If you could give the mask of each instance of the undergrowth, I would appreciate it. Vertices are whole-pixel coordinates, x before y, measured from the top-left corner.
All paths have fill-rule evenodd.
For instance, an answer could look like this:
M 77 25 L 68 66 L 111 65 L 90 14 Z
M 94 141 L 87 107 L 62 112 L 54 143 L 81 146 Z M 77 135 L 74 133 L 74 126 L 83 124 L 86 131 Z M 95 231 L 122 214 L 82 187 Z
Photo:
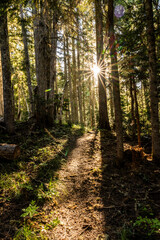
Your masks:
M 58 176 L 57 171 L 61 166 L 61 165 L 67 161 L 67 157 L 69 152 L 76 143 L 76 139 L 84 133 L 84 129 L 79 126 L 70 127 L 66 125 L 60 126 L 58 125 L 50 129 L 43 129 L 45 130 L 35 129 L 29 134 L 26 129 L 22 122 L 17 128 L 16 134 L 11 137 L 6 134 L 1 137 L 1 142 L 18 144 L 21 149 L 21 154 L 20 158 L 12 161 L 9 161 L 1 159 L 0 164 L 0 200 L 4 203 L 6 202 L 9 207 L 11 202 L 19 205 L 18 213 L 16 218 L 13 217 L 12 208 L 8 214 L 10 218 L 8 224 L 14 223 L 14 240 L 46 239 L 44 234 L 47 229 L 51 229 L 57 226 L 60 222 L 55 213 L 52 212 L 46 215 L 45 211 L 43 211 L 43 206 L 49 201 L 56 206 L 59 193 L 56 187 L 58 183 Z M 70 145 L 70 141 L 74 143 Z M 6 217 L 2 213 L 2 217 Z M 4 230 L 4 237 L 5 235 L 5 228 Z
M 144 240 L 151 240 L 158 239 L 158 235 L 160 238 L 160 220 L 154 217 L 153 211 L 152 211 L 151 207 L 147 205 L 148 206 L 144 206 L 139 209 L 139 214 L 141 214 L 135 220 L 130 222 L 129 224 L 125 224 L 122 229 L 121 234 L 121 240 L 135 240 L 139 239 Z

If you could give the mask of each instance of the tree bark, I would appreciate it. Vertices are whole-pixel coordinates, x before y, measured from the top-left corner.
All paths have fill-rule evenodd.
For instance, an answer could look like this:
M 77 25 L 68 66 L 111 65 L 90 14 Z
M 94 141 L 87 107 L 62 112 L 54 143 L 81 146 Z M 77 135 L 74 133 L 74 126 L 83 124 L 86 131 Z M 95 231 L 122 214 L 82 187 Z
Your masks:
M 72 94 L 73 98 L 73 121 L 76 125 L 78 122 L 78 109 L 77 94 L 77 81 L 76 66 L 75 50 L 75 41 L 73 37 L 72 40 L 72 57 L 73 61 L 72 68 L 72 74 L 73 90 L 73 96 Z
M 134 94 L 135 109 L 135 115 L 137 127 L 137 134 L 138 144 L 140 148 L 141 146 L 141 133 L 140 133 L 141 131 L 140 126 L 139 111 L 138 107 L 137 94 L 137 90 L 135 80 L 136 79 L 132 78 L 133 82 L 132 81 Z
M 157 162 L 158 163 L 160 163 L 160 144 L 159 125 L 158 106 L 158 97 L 157 84 L 158 86 L 157 77 L 157 63 L 155 47 L 155 37 L 153 19 L 153 15 L 152 0 L 146 0 L 145 3 L 146 11 L 147 31 L 148 50 L 149 60 L 149 64 L 150 84 L 150 89 L 151 109 L 151 115 L 152 135 L 152 148 L 153 160 Z
M 46 100 L 48 100 L 48 92 L 45 91 L 49 88 L 50 73 L 50 69 L 47 67 L 50 66 L 50 58 L 49 37 L 49 32 L 48 15 L 47 17 L 48 9 L 47 3 L 45 0 L 43 4 L 41 1 L 41 5 L 39 10 L 40 12 L 39 16 L 35 11 L 34 28 L 35 52 L 36 62 L 36 73 L 38 86 L 37 103 L 36 116 L 37 114 L 37 122 L 40 127 L 45 127 L 47 123 L 48 122 L 46 122 L 48 115 L 46 111 Z
M 18 146 L 14 144 L 9 144 L 3 143 L 5 144 L 0 144 L 0 158 L 4 158 L 9 160 L 13 160 L 19 157 L 20 155 L 20 150 L 19 146 Z
M 3 101 L 4 103 L 3 98 L 3 85 L 2 72 L 1 57 L 1 50 L 0 52 L 0 116 L 3 116 L 4 114 L 4 104 Z
M 113 15 L 114 9 L 113 4 L 113 0 L 108 0 L 108 26 L 109 42 L 111 61 L 111 77 L 113 85 L 114 104 L 115 112 L 115 123 L 116 127 L 117 143 L 117 156 L 118 162 L 117 160 L 117 165 L 120 165 L 123 160 L 123 137 L 122 118 L 122 114 L 120 96 L 119 77 L 118 67 L 117 63 L 117 59 L 116 50 L 114 42 L 115 37 L 114 30 L 114 22 Z
M 82 94 L 81 96 L 82 90 L 81 76 L 80 73 L 80 43 L 79 28 L 79 18 L 77 15 L 77 73 L 78 77 L 77 75 L 78 85 L 78 94 L 79 110 L 80 120 L 80 124 L 83 125 L 83 121 L 82 108 Z
M 52 26 L 51 37 L 51 51 L 50 68 L 50 84 L 49 88 L 50 88 L 49 96 L 49 100 L 48 115 L 48 122 L 50 126 L 52 126 L 55 119 L 54 112 L 54 92 L 56 79 L 56 75 L 57 69 L 56 70 L 57 54 L 57 25 L 58 19 L 57 15 L 53 12 Z
M 132 137 L 134 140 L 135 136 L 136 125 L 135 114 L 135 110 L 134 112 L 135 106 L 134 108 L 135 104 L 133 92 L 133 82 L 131 76 L 129 80 L 130 82 L 130 91 L 131 105 L 131 116 L 132 120 L 131 124 L 132 128 Z
M 103 129 L 110 129 L 108 114 L 107 103 L 106 90 L 105 83 L 104 70 L 105 66 L 104 62 L 103 49 L 103 21 L 102 19 L 103 15 L 101 5 L 101 0 L 95 0 L 96 21 L 96 42 L 97 60 L 97 65 L 104 69 L 102 69 L 101 68 L 102 75 L 101 72 L 98 76 L 99 103 L 99 127 Z
M 60 108 L 59 119 L 59 123 L 62 124 L 62 120 L 63 108 L 64 98 L 68 83 L 67 79 L 66 81 L 63 89 L 63 91 L 60 102 Z
M 23 9 L 21 4 L 20 6 L 21 21 L 22 31 L 23 40 L 24 50 L 24 57 L 26 70 L 27 82 L 29 93 L 30 106 L 31 111 L 31 115 L 34 115 L 34 111 L 33 96 L 32 85 L 31 81 L 30 66 L 30 62 L 28 48 L 27 35 L 25 25 L 25 20 L 23 14 Z
M 0 19 L 1 24 L 0 29 L 0 34 L 1 54 L 2 69 L 3 83 L 3 89 L 4 109 L 4 121 L 6 125 L 7 130 L 9 133 L 13 133 L 14 131 L 14 114 L 13 95 L 11 81 L 11 65 L 10 61 L 9 44 L 8 33 L 7 16 L 7 12 L 4 10 L 5 11 L 1 12 Z
M 73 124 L 73 99 L 72 94 L 73 96 L 72 86 L 71 71 L 70 59 L 69 48 L 69 42 L 68 33 L 66 39 L 67 56 L 68 74 L 69 88 L 70 107 L 70 120 Z

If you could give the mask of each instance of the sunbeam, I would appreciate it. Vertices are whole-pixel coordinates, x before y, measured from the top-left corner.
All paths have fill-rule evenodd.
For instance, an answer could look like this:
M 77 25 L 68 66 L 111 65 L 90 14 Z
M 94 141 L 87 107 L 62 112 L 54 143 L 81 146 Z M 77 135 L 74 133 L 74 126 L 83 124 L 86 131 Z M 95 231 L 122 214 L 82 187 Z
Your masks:
M 98 76 L 101 71 L 101 68 L 99 66 L 95 65 L 90 69 L 93 71 L 95 78 Z

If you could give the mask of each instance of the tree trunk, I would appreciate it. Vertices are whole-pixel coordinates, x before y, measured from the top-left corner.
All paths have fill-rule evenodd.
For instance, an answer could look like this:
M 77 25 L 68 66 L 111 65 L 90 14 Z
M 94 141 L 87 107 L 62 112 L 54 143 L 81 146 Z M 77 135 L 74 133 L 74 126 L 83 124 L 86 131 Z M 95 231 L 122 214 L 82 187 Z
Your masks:
M 67 64 L 67 54 L 66 49 L 67 51 L 66 44 L 66 33 L 64 33 L 64 77 L 65 83 L 67 82 L 64 92 L 64 97 L 62 97 L 68 99 L 69 96 L 68 91 L 68 79 Z M 66 119 L 65 119 L 67 123 L 68 121 L 68 111 L 66 111 Z M 63 101 L 64 103 L 64 98 Z
M 114 103 L 113 96 L 113 91 L 112 86 L 113 88 L 112 84 L 109 84 L 109 90 L 110 104 L 110 108 L 111 122 L 113 128 L 115 124 L 114 115 L 114 105 L 113 101 Z
M 49 38 L 49 31 L 48 27 L 47 10 L 46 1 L 40 5 L 40 15 L 36 14 L 35 16 L 34 23 L 34 33 L 35 47 L 36 67 L 36 73 L 38 86 L 37 103 L 37 121 L 39 126 L 41 127 L 45 127 L 46 123 L 46 115 L 47 117 L 46 108 L 46 101 L 48 97 L 48 93 L 46 91 L 49 87 L 50 74 L 50 70 L 48 66 L 50 66 L 50 59 Z
M 18 146 L 14 144 L 10 144 L 2 143 L 4 144 L 0 144 L 0 158 L 4 158 L 9 160 L 13 160 L 19 157 L 20 155 L 20 150 L 19 146 Z
M 152 0 L 146 0 L 145 3 L 146 11 L 147 31 L 148 51 L 149 59 L 149 63 L 150 83 L 150 89 L 151 109 L 151 115 L 152 135 L 152 148 L 153 160 L 157 162 L 158 163 L 160 163 L 160 145 L 159 126 L 158 106 L 158 99 L 157 84 L 158 86 L 157 77 L 157 64 L 155 46 L 155 38 L 153 21 L 153 17 Z
M 7 17 L 7 13 L 8 12 L 4 11 L 2 13 L 1 11 L 0 20 L 1 24 L 0 29 L 0 34 L 1 54 L 2 69 L 3 83 L 3 89 L 4 109 L 4 121 L 6 125 L 7 130 L 9 133 L 13 133 L 14 131 L 14 112 L 13 107 L 14 109 L 13 102 L 13 98 L 12 94 L 13 94 L 12 90 L 11 81 L 11 65 L 10 60 L 9 45 L 8 32 Z
M 135 115 L 137 127 L 137 132 L 138 144 L 140 148 L 141 146 L 141 138 L 140 131 L 141 133 L 140 126 L 139 112 L 138 105 L 137 96 L 137 92 L 135 80 L 136 79 L 132 78 L 133 82 L 132 81 L 133 85 L 134 96 L 135 108 Z
M 115 112 L 115 123 L 116 127 L 117 143 L 117 156 L 118 162 L 117 160 L 117 165 L 120 165 L 123 160 L 123 137 L 122 118 L 122 114 L 120 96 L 119 77 L 118 67 L 117 63 L 117 59 L 116 50 L 114 42 L 115 37 L 114 32 L 114 25 L 113 14 L 114 10 L 113 5 L 113 0 L 108 0 L 108 26 L 109 42 L 111 61 L 111 77 L 113 85 L 114 104 Z
M 72 39 L 72 54 L 73 52 L 72 59 L 73 59 L 72 72 L 73 88 L 73 96 L 72 94 L 73 98 L 73 121 L 76 125 L 78 122 L 78 112 L 77 97 L 77 82 L 76 65 L 75 50 L 75 42 L 73 37 Z
M 1 50 L 0 52 L 0 116 L 3 116 L 4 114 L 4 110 L 3 95 L 3 85 L 2 72 L 1 57 Z
M 73 96 L 72 85 L 71 72 L 70 59 L 69 48 L 69 44 L 68 33 L 67 36 L 66 42 L 67 52 L 67 57 L 68 73 L 69 89 L 70 104 L 70 108 L 71 112 L 70 110 L 71 114 L 70 116 L 70 120 L 73 124 L 73 99 L 72 94 Z
M 147 120 L 150 121 L 151 121 L 151 117 L 150 104 L 150 99 L 148 98 L 150 98 L 149 94 L 149 90 L 147 89 L 149 89 L 148 84 L 145 79 L 142 83 L 143 84 L 143 88 L 144 94 L 145 104 L 147 115 Z
M 50 69 L 50 84 L 49 89 L 50 87 L 49 98 L 48 116 L 48 123 L 51 127 L 52 126 L 56 116 L 54 116 L 54 94 L 56 79 L 56 75 L 57 69 L 56 71 L 57 53 L 57 27 L 58 17 L 55 11 L 53 11 L 52 27 L 51 36 L 51 52 Z
M 80 43 L 79 28 L 79 19 L 77 15 L 77 71 L 78 69 L 77 73 L 78 77 L 77 75 L 78 85 L 78 94 L 79 110 L 80 120 L 80 124 L 83 125 L 83 121 L 82 108 L 82 94 L 81 96 L 82 90 L 81 76 L 80 73 Z
M 90 93 L 89 98 L 89 105 L 90 119 L 90 124 L 92 128 L 95 126 L 94 110 L 94 106 L 93 93 L 93 84 L 92 77 L 89 77 L 89 95 Z
M 107 104 L 106 89 L 105 85 L 104 68 L 105 68 L 103 52 L 103 18 L 102 20 L 103 15 L 101 5 L 101 0 L 95 0 L 96 21 L 96 42 L 97 60 L 97 65 L 101 67 L 101 72 L 98 76 L 99 97 L 99 127 L 103 129 L 110 129 L 108 115 Z
M 111 121 L 113 129 L 115 128 L 115 118 L 114 115 L 115 117 L 114 110 L 114 104 L 113 89 L 113 85 L 111 77 L 111 75 L 110 73 L 109 76 L 109 90 L 110 104 L 110 109 Z M 108 66 L 109 67 L 109 71 L 111 74 L 111 65 L 110 62 Z
M 31 81 L 30 66 L 30 62 L 28 49 L 27 36 L 25 25 L 25 18 L 24 20 L 22 5 L 20 5 L 21 22 L 22 30 L 23 41 L 24 49 L 24 56 L 26 71 L 27 81 L 29 93 L 30 106 L 31 110 L 31 115 L 34 115 L 34 111 L 33 96 L 32 85 Z
M 62 120 L 63 108 L 64 98 L 68 83 L 68 81 L 66 81 L 64 86 L 62 96 L 61 95 L 60 108 L 59 119 L 59 123 L 62 124 Z
M 83 80 L 83 83 L 82 83 L 82 101 L 83 103 L 82 103 L 83 104 L 83 116 L 85 117 L 83 119 L 84 126 L 86 125 L 85 84 Z M 83 79 L 84 80 L 84 79 Z
M 132 137 L 134 140 L 135 136 L 136 124 L 135 116 L 135 113 L 134 108 L 135 110 L 134 106 L 135 104 L 133 92 L 133 82 L 131 76 L 129 80 L 130 80 L 130 91 L 131 105 L 131 116 L 132 120 L 131 124 L 132 128 Z

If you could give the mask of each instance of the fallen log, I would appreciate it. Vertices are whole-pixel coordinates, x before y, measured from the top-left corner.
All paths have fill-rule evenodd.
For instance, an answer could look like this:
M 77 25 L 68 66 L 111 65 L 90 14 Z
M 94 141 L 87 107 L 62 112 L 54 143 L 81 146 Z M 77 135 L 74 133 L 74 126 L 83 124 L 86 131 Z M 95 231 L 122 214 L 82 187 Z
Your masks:
M 20 155 L 20 147 L 17 145 L 13 144 L 9 144 L 3 143 L 4 144 L 0 144 L 0 158 L 2 158 L 10 160 L 18 158 Z

